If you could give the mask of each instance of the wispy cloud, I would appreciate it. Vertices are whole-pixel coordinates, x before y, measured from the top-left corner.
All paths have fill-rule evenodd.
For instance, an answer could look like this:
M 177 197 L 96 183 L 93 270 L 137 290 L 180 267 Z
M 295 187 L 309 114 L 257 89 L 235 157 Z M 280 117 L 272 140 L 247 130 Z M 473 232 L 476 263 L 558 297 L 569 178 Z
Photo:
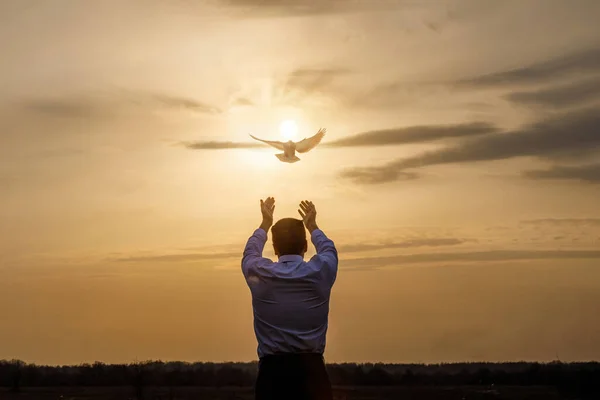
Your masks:
M 381 166 L 371 167 L 353 168 L 340 172 L 343 178 L 354 180 L 360 183 L 379 183 L 400 180 L 406 169 L 411 169 L 443 164 L 488 161 L 528 156 L 551 158 L 557 156 L 576 153 L 580 151 L 589 152 L 600 147 L 600 109 L 592 108 L 553 116 L 538 122 L 528 125 L 517 131 L 511 132 L 491 134 L 465 140 L 454 146 L 428 152 L 415 157 L 399 160 Z M 574 172 L 569 170 L 565 172 L 560 170 L 556 173 L 568 174 Z M 594 176 L 594 171 L 588 171 L 590 177 Z
M 112 110 L 105 104 L 101 102 L 95 101 L 85 97 L 80 97 L 61 97 L 32 99 L 19 103 L 20 108 L 27 112 L 34 114 L 38 114 L 51 116 L 77 118 L 97 116 L 97 117 L 110 115 Z
M 506 99 L 515 103 L 528 106 L 550 107 L 554 108 L 571 107 L 595 101 L 600 99 L 600 77 L 589 79 L 563 84 L 559 86 L 530 91 L 524 91 L 516 92 L 506 95 Z
M 282 87 L 289 89 L 291 88 L 309 92 L 321 89 L 332 83 L 334 79 L 351 73 L 349 70 L 340 68 L 301 68 L 293 71 L 288 75 L 282 83 Z
M 194 252 L 195 253 L 172 254 L 157 254 L 149 255 L 129 256 L 119 257 L 110 259 L 110 261 L 117 262 L 127 262 L 131 263 L 148 262 L 189 262 L 205 260 L 223 259 L 239 257 L 241 260 L 241 251 L 237 252 L 228 252 L 200 253 Z
M 162 106 L 166 108 L 189 110 L 194 112 L 210 114 L 216 114 L 221 113 L 220 109 L 214 106 L 206 104 L 190 98 L 180 96 L 170 95 L 162 93 L 150 93 L 148 96 L 148 102 L 152 104 L 153 103 L 158 106 Z
M 592 165 L 576 166 L 562 166 L 558 165 L 545 170 L 536 170 L 526 171 L 522 174 L 529 178 L 535 179 L 556 180 L 573 180 L 596 184 L 600 184 L 600 164 L 590 164 Z
M 499 131 L 496 127 L 488 123 L 482 122 L 474 122 L 472 123 L 450 125 L 433 125 L 417 126 L 371 131 L 360 133 L 330 142 L 323 142 L 321 146 L 341 148 L 339 147 L 360 147 L 394 145 L 424 143 L 440 140 L 475 136 L 488 134 Z M 236 149 L 264 147 L 263 144 L 252 142 L 211 141 L 207 142 L 197 141 L 181 143 L 182 145 L 190 149 L 199 150 L 209 150 Z M 405 178 L 410 178 L 414 174 L 406 174 Z
M 409 264 L 469 262 L 475 262 L 479 263 L 534 260 L 584 259 L 600 259 L 600 251 L 592 250 L 556 250 L 552 251 L 534 250 L 492 250 L 488 251 L 481 251 L 434 253 L 426 253 L 377 257 L 368 257 L 348 259 L 342 259 L 346 268 L 373 269 L 392 266 L 401 266 Z
M 245 142 L 217 141 L 193 141 L 191 142 L 182 142 L 181 144 L 185 147 L 189 149 L 198 150 L 212 150 L 235 149 L 250 149 L 254 148 L 265 147 L 265 145 L 260 143 Z
M 600 48 L 593 48 L 535 63 L 507 71 L 497 72 L 463 80 L 457 82 L 457 86 L 476 87 L 501 87 L 515 85 L 536 84 L 553 82 L 557 79 L 563 78 L 584 73 L 595 73 L 600 70 Z
M 93 93 L 33 98 L 16 102 L 16 106 L 25 111 L 30 113 L 67 118 L 104 118 L 120 114 L 137 108 L 170 111 L 187 111 L 200 114 L 217 114 L 221 112 L 218 108 L 191 98 L 164 93 L 137 91 L 119 91 L 106 93 Z
M 249 106 L 253 106 L 255 105 L 253 101 L 250 99 L 246 97 L 238 97 L 231 101 L 231 106 L 238 107 Z
M 496 127 L 491 124 L 483 122 L 475 122 L 470 123 L 451 125 L 446 125 L 414 126 L 410 127 L 378 130 L 370 131 L 361 133 L 327 143 L 323 145 L 334 147 L 345 147 L 393 145 L 398 144 L 421 143 L 451 138 L 474 136 L 486 134 L 499 131 Z
M 469 242 L 473 242 L 473 239 L 468 239 L 445 237 L 432 237 L 428 238 L 409 238 L 399 241 L 392 241 L 381 243 L 368 244 L 362 243 L 338 244 L 338 248 L 340 252 L 349 253 L 355 253 L 381 250 L 432 247 L 457 246 Z M 127 262 L 131 263 L 150 262 L 192 262 L 196 261 L 241 258 L 242 254 L 241 247 L 239 251 L 193 252 L 166 254 L 148 254 L 120 256 L 111 258 L 110 261 L 115 262 Z
M 352 73 L 349 70 L 342 68 L 329 67 L 325 68 L 313 68 L 299 68 L 292 71 L 284 77 L 278 80 L 274 87 L 273 97 L 276 103 L 283 104 L 297 104 L 307 99 L 313 99 L 319 96 L 328 98 L 334 101 L 345 100 L 347 93 L 347 89 L 339 83 L 340 79 L 345 77 Z
M 378 244 L 364 244 L 362 243 L 342 245 L 338 246 L 338 250 L 341 252 L 361 252 L 382 250 L 391 249 L 402 249 L 407 248 L 428 247 L 453 246 L 464 244 L 473 240 L 471 240 L 456 238 L 419 238 L 415 239 L 409 239 L 398 242 L 390 242 Z
M 391 168 L 381 169 L 375 173 L 371 170 L 367 168 L 353 168 L 343 171 L 341 175 L 343 178 L 350 179 L 355 183 L 368 185 L 375 184 L 381 184 L 393 181 L 410 181 L 415 180 L 421 177 L 421 174 L 410 171 L 403 171 Z
M 372 0 L 367 2 L 348 0 L 239 0 L 221 0 L 221 5 L 232 9 L 239 12 L 238 16 L 247 18 L 258 17 L 272 17 L 295 16 L 343 13 L 365 11 L 395 7 L 400 5 L 405 6 L 409 5 L 413 3 L 405 0 Z
M 541 219 L 524 220 L 520 222 L 521 224 L 537 226 L 552 226 L 556 227 L 575 226 L 600 226 L 600 218 L 545 218 Z

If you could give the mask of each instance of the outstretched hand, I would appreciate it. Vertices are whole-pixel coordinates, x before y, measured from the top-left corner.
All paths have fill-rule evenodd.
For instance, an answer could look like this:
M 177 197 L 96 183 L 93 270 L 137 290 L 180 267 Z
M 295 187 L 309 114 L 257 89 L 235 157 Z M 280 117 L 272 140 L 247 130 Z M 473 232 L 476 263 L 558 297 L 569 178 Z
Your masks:
M 316 221 L 316 217 L 317 213 L 314 204 L 310 201 L 303 200 L 299 203 L 300 208 L 298 211 L 302 219 L 307 230 L 311 233 L 318 228 Z
M 260 228 L 266 231 L 273 225 L 273 218 L 275 206 L 275 200 L 273 197 L 269 197 L 265 200 L 260 199 L 260 203 L 262 218 L 262 222 Z

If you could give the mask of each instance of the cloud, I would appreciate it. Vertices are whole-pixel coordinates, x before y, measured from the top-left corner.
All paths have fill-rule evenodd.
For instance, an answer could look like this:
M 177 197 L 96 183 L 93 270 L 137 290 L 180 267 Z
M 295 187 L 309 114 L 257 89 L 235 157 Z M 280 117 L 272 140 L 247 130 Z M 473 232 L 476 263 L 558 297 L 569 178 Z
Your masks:
M 371 81 L 363 77 L 360 72 L 345 68 L 331 67 L 329 68 L 301 68 L 293 71 L 276 83 L 273 98 L 283 105 L 296 105 L 304 100 L 316 100 L 329 105 L 337 105 L 347 109 L 353 108 L 362 109 L 390 110 L 399 107 L 415 106 L 420 102 L 443 95 L 447 92 L 447 88 L 429 83 L 417 82 L 395 81 L 380 82 L 373 85 L 368 84 L 363 86 L 363 82 Z
M 345 68 L 331 67 L 304 67 L 294 69 L 281 75 L 274 76 L 268 95 L 270 106 L 289 106 L 298 107 L 305 102 L 309 103 L 322 100 L 334 102 L 344 101 L 350 96 L 346 87 L 338 84 L 340 79 L 349 75 L 353 72 Z M 229 103 L 229 107 L 241 107 L 254 106 L 263 102 L 265 88 L 261 86 L 237 92 L 233 95 Z
M 325 144 L 326 146 L 335 147 L 354 147 L 375 146 L 399 144 L 420 143 L 449 138 L 483 135 L 498 131 L 496 127 L 488 123 L 482 122 L 474 122 L 465 124 L 430 126 L 418 126 L 370 131 L 357 134 L 331 142 Z
M 197 141 L 193 142 L 182 142 L 181 144 L 185 147 L 189 149 L 196 150 L 211 150 L 234 149 L 250 149 L 254 148 L 265 147 L 266 145 L 257 142 L 257 143 L 248 142 L 246 143 L 240 142 L 222 141 L 224 142 L 214 141 L 203 142 L 201 141 Z
M 563 107 L 570 107 L 579 105 L 600 99 L 600 78 L 594 78 L 570 83 L 555 87 L 542 89 L 534 91 L 524 91 L 512 93 L 505 97 L 510 101 L 522 105 L 546 107 L 558 108 Z
M 342 68 L 300 68 L 293 71 L 279 81 L 275 86 L 276 91 L 274 97 L 279 104 L 296 104 L 303 99 L 316 95 L 326 96 L 336 100 L 347 96 L 346 90 L 335 85 L 336 81 L 352 72 Z
M 342 174 L 342 178 L 350 179 L 356 183 L 361 184 L 380 184 L 392 181 L 408 181 L 415 180 L 421 177 L 419 173 L 402 171 L 394 169 L 383 169 L 375 173 L 365 168 L 354 168 L 346 170 Z
M 590 164 L 592 165 L 576 166 L 553 166 L 552 168 L 545 170 L 538 170 L 524 171 L 523 176 L 533 179 L 556 180 L 573 180 L 596 184 L 600 183 L 600 164 Z
M 466 243 L 473 240 L 454 238 L 411 238 L 403 241 L 372 244 L 357 243 L 353 244 L 338 244 L 338 251 L 346 253 L 351 253 L 392 249 L 428 247 L 454 246 Z M 239 251 L 219 252 L 193 252 L 174 254 L 151 254 L 132 256 L 114 257 L 109 260 L 115 262 L 143 263 L 146 262 L 192 262 L 196 261 L 238 258 L 241 260 L 242 254 L 242 247 Z
M 488 251 L 481 251 L 442 253 L 427 253 L 404 255 L 399 255 L 384 257 L 369 257 L 349 259 L 340 259 L 346 268 L 357 269 L 373 269 L 388 266 L 400 266 L 408 264 L 437 263 L 470 262 L 476 262 L 480 263 L 495 262 L 538 260 L 579 259 L 600 259 L 600 251 L 594 250 L 551 250 L 547 251 L 539 250 L 490 250 Z
M 600 218 L 546 218 L 542 219 L 524 220 L 520 222 L 525 225 L 544 226 L 554 226 L 558 227 L 569 226 L 600 226 Z
M 423 247 L 455 246 L 469 242 L 469 240 L 456 238 L 420 238 L 418 239 L 410 239 L 400 242 L 393 242 L 377 244 L 365 244 L 361 243 L 344 245 L 338 245 L 338 250 L 345 253 L 352 252 L 374 251 L 379 250 Z
M 506 71 L 493 73 L 463 80 L 457 82 L 457 86 L 476 87 L 503 87 L 509 85 L 514 85 L 537 84 L 551 82 L 557 79 L 584 73 L 594 73 L 600 70 L 600 48 L 593 48 L 573 53 Z
M 291 72 L 286 78 L 283 83 L 283 86 L 292 88 L 301 89 L 305 91 L 313 91 L 324 87 L 331 83 L 336 78 L 350 73 L 350 70 L 339 68 L 300 68 Z
M 77 118 L 81 117 L 102 116 L 107 116 L 111 110 L 105 104 L 82 97 L 72 97 L 62 98 L 54 97 L 56 98 L 35 99 L 27 100 L 19 105 L 24 110 L 31 113 L 53 116 Z
M 291 16 L 314 15 L 320 15 L 366 11 L 393 7 L 401 4 L 406 5 L 406 0 L 371 0 L 367 2 L 343 0 L 234 0 L 221 0 L 222 5 L 233 9 L 240 12 L 239 16 L 247 18 L 258 17 L 278 17 Z
M 471 138 L 453 146 L 428 152 L 412 158 L 402 159 L 380 166 L 372 167 L 363 167 L 348 169 L 341 172 L 340 176 L 344 178 L 354 180 L 360 183 L 380 183 L 398 180 L 403 178 L 404 170 L 442 164 L 475 162 L 497 160 L 528 156 L 550 158 L 585 152 L 593 151 L 600 147 L 600 110 L 596 108 L 591 108 L 553 116 L 547 119 L 528 125 L 518 131 L 492 134 Z M 571 170 L 566 172 L 561 170 L 554 172 L 566 174 L 575 173 Z M 589 180 L 594 177 L 593 171 L 587 171 Z
M 152 93 L 147 95 L 149 103 L 164 107 L 164 108 L 189 110 L 195 112 L 209 114 L 217 114 L 222 112 L 219 108 L 198 101 L 190 98 L 165 94 L 163 93 Z M 143 100 L 143 96 L 141 96 Z
M 121 257 L 111 259 L 110 261 L 117 262 L 128 262 L 132 263 L 147 262 L 189 262 L 205 260 L 222 259 L 239 257 L 241 260 L 241 251 L 236 252 L 225 252 L 203 253 L 164 254 L 139 256 Z
M 416 126 L 364 132 L 331 142 L 324 142 L 320 146 L 333 147 L 361 147 L 372 146 L 395 145 L 415 143 L 422 143 L 452 138 L 482 135 L 498 131 L 493 125 L 483 122 L 470 123 L 451 125 L 446 125 Z M 211 141 L 207 142 L 198 141 L 194 142 L 185 142 L 181 144 L 189 149 L 200 150 L 247 149 L 262 147 L 266 146 L 264 144 L 252 142 Z M 415 178 L 414 174 L 407 174 L 403 178 Z
M 235 98 L 231 103 L 232 106 L 237 107 L 249 106 L 253 106 L 255 105 L 253 101 L 250 99 L 246 97 L 237 97 L 239 98 Z
M 136 91 L 124 91 L 101 95 L 97 94 L 72 95 L 27 99 L 15 104 L 21 109 L 31 113 L 58 117 L 73 118 L 100 118 L 113 116 L 137 108 L 159 110 L 182 110 L 202 114 L 215 114 L 220 113 L 219 109 L 191 98 L 163 93 Z

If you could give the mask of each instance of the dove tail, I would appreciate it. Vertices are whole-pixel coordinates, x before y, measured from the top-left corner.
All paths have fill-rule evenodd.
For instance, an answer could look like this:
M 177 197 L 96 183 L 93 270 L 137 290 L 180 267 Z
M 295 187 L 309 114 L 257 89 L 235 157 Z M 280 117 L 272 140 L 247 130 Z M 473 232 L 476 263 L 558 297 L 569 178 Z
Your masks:
M 294 163 L 301 160 L 295 155 L 294 155 L 291 157 L 287 157 L 284 152 L 279 154 L 275 154 L 275 155 L 280 161 L 290 163 Z

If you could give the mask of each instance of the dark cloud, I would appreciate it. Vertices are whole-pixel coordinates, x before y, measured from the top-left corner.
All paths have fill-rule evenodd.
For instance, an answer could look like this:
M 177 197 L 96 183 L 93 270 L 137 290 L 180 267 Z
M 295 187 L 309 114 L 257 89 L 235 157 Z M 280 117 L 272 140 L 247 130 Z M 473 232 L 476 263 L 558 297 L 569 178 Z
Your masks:
M 430 126 L 418 126 L 370 131 L 354 135 L 324 144 L 327 146 L 336 147 L 376 146 L 397 144 L 420 143 L 428 142 L 441 139 L 481 135 L 495 132 L 499 129 L 489 123 L 481 122 L 474 122 L 465 124 Z
M 517 131 L 512 132 L 491 134 L 468 139 L 454 146 L 428 152 L 418 156 L 392 162 L 381 166 L 356 168 L 342 171 L 341 176 L 362 183 L 381 183 L 401 179 L 405 170 L 435 165 L 454 163 L 461 163 L 496 160 L 527 156 L 532 156 L 548 158 L 564 156 L 566 154 L 574 154 L 580 151 L 592 151 L 600 147 L 600 109 L 592 108 L 553 116 L 547 119 L 528 125 Z M 593 171 L 588 171 L 590 179 L 594 175 Z
M 511 93 L 505 97 L 516 104 L 556 108 L 576 106 L 597 100 L 600 100 L 600 78 L 595 78 L 576 82 L 554 87 L 541 89 L 534 91 L 526 91 Z
M 497 72 L 459 81 L 458 86 L 479 87 L 499 87 L 514 85 L 535 84 L 551 82 L 559 78 L 562 78 L 583 73 L 594 73 L 600 71 L 600 48 L 594 48 L 569 54 L 544 61 L 517 68 L 507 71 Z
M 537 260 L 580 259 L 600 259 L 600 251 L 592 250 L 550 250 L 546 251 L 540 250 L 492 250 L 490 251 L 460 252 L 444 253 L 427 253 L 404 255 L 399 255 L 384 257 L 369 257 L 349 259 L 341 259 L 345 267 L 352 268 L 371 269 L 388 266 L 401 266 L 409 264 L 435 263 L 474 262 L 478 263 Z
M 546 170 L 538 170 L 526 171 L 522 174 L 526 177 L 533 179 L 558 180 L 573 180 L 596 184 L 600 183 L 600 164 L 591 164 L 593 165 L 575 166 L 554 166 Z M 600 129 L 598 133 L 600 136 Z
M 325 142 L 320 146 L 335 147 L 355 147 L 393 145 L 416 143 L 422 143 L 445 139 L 481 135 L 498 131 L 493 125 L 483 122 L 474 122 L 465 124 L 430 126 L 419 126 L 371 131 L 361 133 L 331 142 Z M 213 141 L 207 142 L 198 141 L 181 143 L 187 148 L 197 150 L 209 150 L 251 148 L 264 147 L 266 146 L 260 143 L 248 142 Z M 416 178 L 415 174 L 406 173 L 403 178 L 408 179 Z

